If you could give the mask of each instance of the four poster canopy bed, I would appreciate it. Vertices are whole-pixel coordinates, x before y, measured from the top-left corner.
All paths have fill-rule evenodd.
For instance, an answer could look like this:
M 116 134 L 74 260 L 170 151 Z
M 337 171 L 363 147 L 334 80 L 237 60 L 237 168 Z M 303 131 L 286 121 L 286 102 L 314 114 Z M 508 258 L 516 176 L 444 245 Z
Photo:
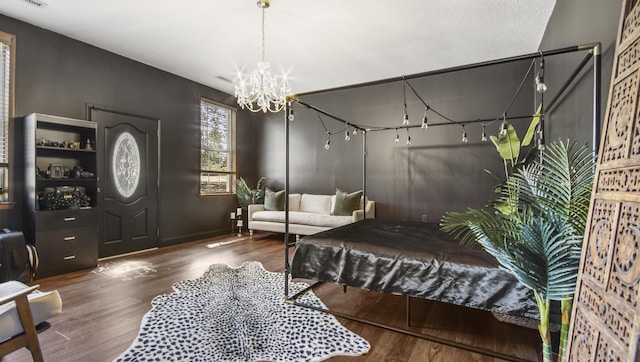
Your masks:
M 538 320 L 538 311 L 533 292 L 518 282 L 514 276 L 499 267 L 496 260 L 482 249 L 463 248 L 449 235 L 440 231 L 438 225 L 425 223 L 366 218 L 358 222 L 304 237 L 298 241 L 291 257 L 288 224 L 289 204 L 285 202 L 285 261 L 287 277 L 306 279 L 318 282 L 307 288 L 311 289 L 320 283 L 325 282 L 407 296 L 407 309 L 411 297 L 422 298 L 489 311 L 495 314 Z M 593 120 L 594 148 L 599 139 L 600 89 L 600 44 L 590 44 L 519 56 L 352 86 L 359 87 L 401 81 L 406 83 L 409 79 L 528 59 L 533 62 L 544 57 L 574 52 L 587 51 L 586 55 L 552 100 L 541 108 L 543 115 L 550 110 L 587 63 L 592 59 L 594 87 L 593 98 Z M 363 134 L 363 191 L 366 198 L 366 167 L 367 133 L 372 130 L 344 120 L 301 100 L 302 94 L 290 100 L 285 112 L 286 162 L 285 193 L 289 195 L 289 125 L 293 104 L 300 105 L 357 129 Z M 327 309 L 322 310 L 335 315 L 444 344 L 507 360 L 522 360 L 513 356 L 428 335 L 363 319 Z M 291 303 L 308 308 L 318 309 L 295 300 L 307 290 L 294 295 L 289 294 L 288 278 L 285 278 L 285 296 Z M 396 131 L 400 128 L 421 127 L 408 125 L 378 128 L 374 131 Z M 428 110 L 429 106 L 407 82 Z M 483 121 L 455 122 L 458 125 Z M 430 126 L 447 125 L 452 123 L 430 124 Z

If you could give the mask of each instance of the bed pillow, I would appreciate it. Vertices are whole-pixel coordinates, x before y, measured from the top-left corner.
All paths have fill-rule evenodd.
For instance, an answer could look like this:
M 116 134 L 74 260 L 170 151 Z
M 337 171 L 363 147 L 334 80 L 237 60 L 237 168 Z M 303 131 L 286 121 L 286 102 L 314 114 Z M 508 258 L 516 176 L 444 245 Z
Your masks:
M 277 191 L 273 191 L 268 188 L 265 191 L 264 206 L 265 210 L 274 211 L 280 211 L 284 210 L 285 196 L 285 190 Z
M 347 193 L 339 189 L 336 189 L 336 194 L 334 207 L 330 215 L 351 216 L 355 210 L 360 209 L 361 200 L 363 192 L 362 190 L 351 193 Z

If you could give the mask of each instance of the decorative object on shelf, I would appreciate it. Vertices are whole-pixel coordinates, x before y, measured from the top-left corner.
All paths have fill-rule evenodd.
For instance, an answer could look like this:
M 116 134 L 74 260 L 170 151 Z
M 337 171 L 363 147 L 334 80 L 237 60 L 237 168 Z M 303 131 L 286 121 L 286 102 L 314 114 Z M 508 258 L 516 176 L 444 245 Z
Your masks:
M 55 164 L 51 164 L 48 166 L 47 177 L 53 179 L 57 179 L 68 178 L 69 170 L 68 172 L 68 167 L 62 166 L 64 165 Z M 66 171 L 65 173 L 65 169 L 66 167 Z M 66 173 L 66 178 L 65 176 Z
M 73 149 L 79 149 L 80 147 L 80 142 L 78 141 L 69 141 L 69 140 L 63 142 L 63 147 Z
M 235 220 L 236 216 L 235 212 L 231 212 L 230 215 L 231 233 L 233 234 L 235 227 Z
M 270 6 L 270 0 L 258 0 L 257 5 L 262 11 L 261 35 L 262 53 L 261 61 L 257 61 L 257 69 L 252 72 L 248 80 L 248 85 L 239 71 L 237 82 L 235 86 L 235 96 L 240 107 L 255 112 L 261 111 L 265 113 L 268 111 L 273 112 L 280 112 L 285 106 L 286 102 L 286 98 L 290 91 L 285 76 L 281 82 L 273 73 L 272 75 L 270 63 L 265 60 L 265 9 Z
M 40 210 L 53 210 L 76 209 L 90 206 L 90 197 L 86 195 L 86 188 L 79 186 L 60 186 L 56 187 L 45 187 L 38 195 Z
M 84 149 L 90 151 L 94 149 L 92 149 L 91 140 L 89 139 L 87 139 L 86 144 Z
M 95 174 L 92 172 L 84 170 L 84 168 L 80 166 L 75 166 L 74 168 L 69 171 L 69 178 L 80 179 L 90 179 L 95 178 Z

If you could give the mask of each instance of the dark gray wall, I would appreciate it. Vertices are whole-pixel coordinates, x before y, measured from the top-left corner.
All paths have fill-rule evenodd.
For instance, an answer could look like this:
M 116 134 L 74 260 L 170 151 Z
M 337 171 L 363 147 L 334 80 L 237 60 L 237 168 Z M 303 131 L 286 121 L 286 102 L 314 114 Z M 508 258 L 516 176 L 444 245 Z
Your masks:
M 468 126 L 469 144 L 460 143 L 461 129 L 456 126 L 431 127 L 426 132 L 419 129 L 411 130 L 412 146 L 405 145 L 406 133 L 401 131 L 401 144 L 394 144 L 395 132 L 369 133 L 369 147 L 367 185 L 369 197 L 377 202 L 377 216 L 384 218 L 419 220 L 426 214 L 430 221 L 438 221 L 445 211 L 482 207 L 495 196 L 490 190 L 497 182 L 483 171 L 487 169 L 503 176 L 502 164 L 491 144 L 479 142 L 481 126 Z M 296 119 L 291 125 L 291 192 L 332 193 L 336 187 L 351 190 L 362 188 L 362 160 L 361 137 L 352 137 L 351 143 L 345 143 L 342 135 L 333 136 L 329 152 L 322 149 L 327 136 L 315 113 L 296 107 Z M 529 62 L 522 62 L 454 73 L 410 81 L 431 106 L 456 120 L 464 120 L 499 116 L 520 82 Z M 561 0 L 557 4 L 539 49 L 548 50 L 595 42 L 603 43 L 602 72 L 602 117 L 605 110 L 614 49 L 614 42 L 621 1 L 605 2 L 599 1 Z M 376 126 L 400 126 L 403 114 L 401 82 L 386 85 L 327 92 L 301 98 L 305 101 L 353 123 Z M 590 143 L 593 136 L 592 120 L 593 90 L 592 66 L 590 62 L 547 117 L 546 128 L 547 142 L 570 137 L 584 143 Z M 268 176 L 274 185 L 282 186 L 284 178 L 284 121 L 281 116 L 270 116 L 260 127 L 261 140 L 257 142 L 259 161 L 258 174 Z M 546 80 L 549 90 L 545 95 L 546 102 L 551 100 L 585 53 L 546 57 Z M 533 113 L 533 82 L 530 78 L 509 115 Z M 424 109 L 412 94 L 408 93 L 409 114 L 413 124 L 420 122 Z M 340 130 L 342 125 L 323 117 L 330 131 Z M 530 120 L 514 121 L 521 135 Z M 496 134 L 499 122 L 487 127 L 487 133 Z M 431 120 L 442 121 L 436 115 Z
M 469 137 L 469 143 L 461 143 L 462 128 L 456 125 L 432 126 L 425 130 L 418 128 L 410 130 L 412 145 L 406 145 L 407 132 L 399 129 L 400 143 L 395 143 L 396 130 L 368 132 L 367 183 L 368 196 L 377 202 L 377 218 L 420 220 L 427 214 L 429 221 L 437 222 L 445 211 L 462 210 L 468 207 L 483 207 L 493 195 L 491 190 L 498 183 L 484 169 L 503 175 L 502 161 L 490 142 L 481 142 L 482 125 L 476 124 L 465 127 Z M 291 124 L 291 192 L 334 193 L 336 187 L 351 191 L 362 188 L 362 135 L 352 136 L 351 142 L 345 142 L 343 132 L 332 136 L 330 150 L 323 150 L 326 134 L 315 112 L 295 105 L 296 119 Z M 461 121 L 499 117 L 504 111 L 526 73 L 530 62 L 527 61 L 433 76 L 409 81 L 419 94 L 432 108 L 455 120 Z M 390 126 L 401 126 L 404 112 L 402 82 L 322 93 L 301 97 L 304 101 L 350 122 L 373 127 Z M 284 173 L 284 119 L 272 117 L 263 124 L 264 141 L 260 153 L 261 159 L 259 172 L 282 184 Z M 525 87 L 508 115 L 532 114 L 532 87 Z M 420 124 L 425 108 L 407 86 L 407 105 L 411 123 L 415 125 Z M 322 117 L 329 131 L 334 132 L 344 129 L 343 125 L 327 117 Z M 501 122 L 496 122 L 486 127 L 487 134 L 496 134 Z M 514 122 L 522 134 L 531 118 Z M 448 122 L 430 111 L 429 118 L 432 123 Z
M 162 120 L 161 203 L 161 239 L 167 244 L 228 231 L 228 211 L 235 207 L 235 197 L 197 198 L 198 143 L 198 101 L 200 95 L 228 104 L 235 104 L 231 96 L 113 54 L 0 15 L 0 30 L 17 35 L 17 115 L 38 112 L 85 119 L 85 104 L 90 103 L 157 117 Z M 368 184 L 369 198 L 378 201 L 378 217 L 419 220 L 424 213 L 434 222 L 446 211 L 483 206 L 493 195 L 490 190 L 496 182 L 482 171 L 488 169 L 501 174 L 502 165 L 491 144 L 479 142 L 481 126 L 468 126 L 469 144 L 460 144 L 461 129 L 455 125 L 411 130 L 412 146 L 405 145 L 406 133 L 401 131 L 401 144 L 394 144 L 395 132 L 369 133 Z M 336 186 L 349 191 L 362 187 L 362 136 L 355 136 L 346 144 L 342 134 L 333 136 L 331 150 L 323 150 L 326 135 L 315 114 L 296 106 L 296 121 L 291 123 L 291 189 L 295 192 L 333 193 Z M 456 120 L 496 117 L 501 113 L 519 83 L 528 63 L 521 63 L 449 74 L 411 81 L 430 105 Z M 540 47 L 545 50 L 593 42 L 603 42 L 603 77 L 602 112 L 604 116 L 621 1 L 562 0 L 557 3 Z M 282 187 L 284 178 L 284 116 L 270 114 L 266 117 L 240 112 L 238 116 L 239 173 L 253 185 L 259 176 L 267 176 L 274 188 Z M 401 83 L 332 92 L 303 97 L 308 102 L 354 123 L 376 126 L 400 125 L 403 113 Z M 590 64 L 547 117 L 548 139 L 572 137 L 589 143 L 591 138 L 592 80 Z M 583 55 L 547 58 L 546 82 L 550 87 L 544 98 L 550 100 Z M 533 93 L 527 86 L 511 114 L 532 113 Z M 20 206 L 14 211 L 0 211 L 0 225 L 21 228 Z M 409 114 L 414 125 L 419 122 L 424 110 L 415 97 L 408 91 Z M 324 116 L 329 131 L 341 130 L 342 126 Z M 19 158 L 14 163 L 13 176 L 21 173 Z M 517 121 L 521 133 L 529 120 Z M 20 192 L 21 181 L 16 179 L 13 192 Z M 487 128 L 487 133 L 496 134 L 496 123 Z M 442 121 L 432 114 L 432 122 Z
M 539 48 L 544 50 L 597 42 L 602 44 L 602 65 L 601 120 L 603 125 L 607 101 L 615 47 L 615 41 L 622 4 L 621 0 L 602 1 L 598 0 L 559 0 L 556 4 Z M 590 61 L 558 103 L 547 116 L 547 129 L 555 136 L 565 138 L 570 137 L 593 146 L 592 137 L 593 104 L 592 100 L 593 84 L 592 64 Z M 550 90 L 545 94 L 545 99 L 553 99 L 558 88 L 562 85 L 585 54 L 577 54 L 561 57 L 546 58 L 545 81 Z
M 161 120 L 161 160 L 159 209 L 160 243 L 165 245 L 228 232 L 229 227 L 228 214 L 237 207 L 234 195 L 198 198 L 199 150 L 199 101 L 201 96 L 226 104 L 235 105 L 235 100 L 232 96 L 52 32 L 0 15 L 0 30 L 16 35 L 17 52 L 16 67 L 16 117 L 34 112 L 81 119 L 86 119 L 85 108 L 87 103 L 141 115 L 155 117 Z M 238 167 L 240 172 L 255 178 L 252 150 L 244 146 L 254 144 L 255 134 L 250 131 L 255 120 L 245 112 L 238 112 Z M 22 170 L 22 145 L 19 133 L 13 141 L 15 149 L 12 166 L 14 198 L 21 202 Z M 20 230 L 22 225 L 20 202 L 15 210 L 0 212 L 0 225 Z

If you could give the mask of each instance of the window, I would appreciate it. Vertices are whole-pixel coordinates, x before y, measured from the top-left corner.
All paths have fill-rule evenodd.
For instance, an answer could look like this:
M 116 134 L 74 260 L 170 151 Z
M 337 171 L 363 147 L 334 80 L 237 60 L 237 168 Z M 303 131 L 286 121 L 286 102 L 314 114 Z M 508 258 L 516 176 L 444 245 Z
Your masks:
M 0 202 L 9 202 L 8 186 L 9 174 L 9 139 L 10 135 L 9 128 L 9 119 L 13 117 L 14 107 L 14 83 L 13 78 L 15 62 L 15 36 L 0 32 Z
M 236 113 L 235 109 L 202 98 L 200 104 L 200 123 L 201 145 L 200 172 L 200 195 L 211 195 L 234 192 L 236 176 L 236 140 L 235 133 Z

